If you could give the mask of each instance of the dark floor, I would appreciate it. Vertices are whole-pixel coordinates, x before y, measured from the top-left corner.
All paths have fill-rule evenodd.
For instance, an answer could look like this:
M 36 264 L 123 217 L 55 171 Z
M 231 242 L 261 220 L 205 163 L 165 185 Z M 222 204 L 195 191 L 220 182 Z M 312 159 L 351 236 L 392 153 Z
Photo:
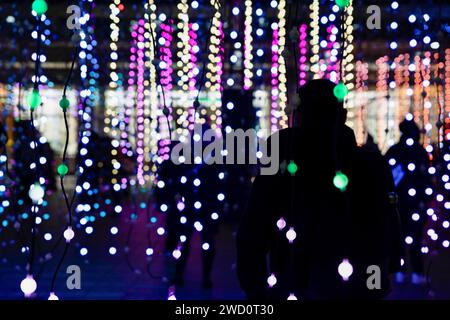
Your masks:
M 138 218 L 130 231 L 129 209 L 127 204 L 119 217 L 98 219 L 93 225 L 95 232 L 89 236 L 77 228 L 77 241 L 73 244 L 57 278 L 56 294 L 62 299 L 168 299 L 168 284 L 165 279 L 170 276 L 173 269 L 173 259 L 163 253 L 163 237 L 157 236 L 155 230 L 157 226 L 152 227 L 152 240 L 155 253 L 150 261 L 144 253 L 148 246 L 147 229 L 144 211 L 138 212 Z M 221 228 L 217 238 L 217 256 L 214 266 L 212 290 L 204 290 L 201 286 L 200 252 L 197 236 L 193 240 L 194 249 L 189 260 L 185 278 L 185 287 L 176 289 L 176 298 L 181 299 L 243 299 L 244 295 L 240 289 L 235 274 L 234 225 L 225 223 Z M 54 194 L 49 200 L 52 217 L 49 222 L 40 224 L 38 237 L 39 241 L 38 256 L 35 265 L 35 276 L 38 280 L 37 299 L 44 299 L 48 298 L 51 278 L 63 248 L 61 244 L 53 254 L 54 258 L 44 264 L 41 258 L 50 251 L 57 241 L 56 229 L 62 230 L 65 210 L 59 194 Z M 23 299 L 19 286 L 26 273 L 25 268 L 27 255 L 20 253 L 20 243 L 10 241 L 18 236 L 12 227 L 1 232 L 0 237 L 2 246 L 0 250 L 0 299 Z M 432 291 L 426 286 L 412 285 L 408 281 L 403 284 L 394 284 L 394 290 L 388 299 L 450 299 L 450 252 L 448 251 L 431 256 L 431 264 L 427 261 L 425 266 L 429 269 Z M 74 264 L 81 266 L 81 290 L 68 290 L 65 283 L 68 276 L 65 272 L 67 266 Z M 113 236 L 109 231 L 111 225 L 118 225 L 120 234 Z M 43 239 L 43 234 L 49 231 L 53 233 L 53 238 L 50 242 Z M 114 245 L 118 250 L 115 256 L 108 255 L 108 249 Z M 82 246 L 90 250 L 84 258 L 79 253 Z

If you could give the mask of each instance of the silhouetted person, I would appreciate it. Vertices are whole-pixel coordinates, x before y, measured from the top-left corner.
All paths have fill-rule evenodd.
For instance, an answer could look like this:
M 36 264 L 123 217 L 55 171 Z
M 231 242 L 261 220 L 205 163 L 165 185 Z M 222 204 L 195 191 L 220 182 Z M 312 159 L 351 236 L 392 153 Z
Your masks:
M 400 125 L 400 130 L 402 134 L 399 143 L 391 147 L 388 151 L 385 156 L 390 165 L 393 175 L 399 202 L 397 202 L 402 223 L 402 239 L 406 242 L 406 246 L 412 273 L 412 282 L 416 284 L 424 282 L 423 273 L 423 264 L 421 252 L 424 226 L 426 222 L 428 203 L 431 193 L 431 181 L 428 173 L 429 161 L 427 154 L 423 147 L 419 143 L 420 135 L 420 131 L 414 121 L 404 120 Z M 403 274 L 399 273 L 396 281 L 403 282 Z
M 301 299 L 382 298 L 390 291 L 388 275 L 398 270 L 400 259 L 399 223 L 395 205 L 394 186 L 389 168 L 380 154 L 368 152 L 357 147 L 353 131 L 344 125 L 346 116 L 343 106 L 333 95 L 334 84 L 327 80 L 313 80 L 300 89 L 301 104 L 298 111 L 298 127 L 279 131 L 280 150 L 280 171 L 275 175 L 257 176 L 254 181 L 250 198 L 237 235 L 237 269 L 240 285 L 250 299 L 286 299 L 294 296 Z M 380 269 L 380 289 L 369 290 L 366 284 L 368 278 L 367 267 L 377 265 Z M 333 181 L 338 168 L 349 178 L 345 193 L 334 186 Z M 348 259 L 354 270 L 347 282 L 338 274 L 338 267 L 344 259 Z M 287 167 L 291 161 L 298 165 L 295 173 L 292 167 Z M 271 144 L 271 152 L 278 152 L 275 144 Z
M 209 164 L 205 163 L 206 157 L 214 156 L 214 152 L 208 155 L 204 154 L 201 163 L 183 164 L 179 165 L 177 171 L 175 171 L 178 175 L 176 181 L 178 193 L 176 197 L 177 206 L 182 201 L 182 206 L 177 208 L 176 213 L 176 219 L 170 219 L 173 230 L 168 230 L 169 234 L 172 232 L 176 233 L 177 247 L 181 254 L 176 262 L 175 272 L 173 283 L 180 286 L 184 285 L 184 274 L 190 251 L 193 245 L 191 240 L 194 232 L 200 232 L 200 246 L 202 262 L 202 287 L 209 290 L 213 285 L 211 277 L 216 250 L 215 241 L 223 211 L 223 202 L 225 199 L 222 166 L 217 164 Z M 204 133 L 208 128 L 205 124 L 202 129 Z M 207 143 L 203 141 L 203 149 L 206 148 Z M 192 142 L 192 152 L 194 149 L 194 142 Z M 194 156 L 191 161 L 194 162 Z
M 366 142 L 362 147 L 362 148 L 370 152 L 375 152 L 380 153 L 380 151 L 377 144 L 376 144 L 372 135 L 368 133 Z

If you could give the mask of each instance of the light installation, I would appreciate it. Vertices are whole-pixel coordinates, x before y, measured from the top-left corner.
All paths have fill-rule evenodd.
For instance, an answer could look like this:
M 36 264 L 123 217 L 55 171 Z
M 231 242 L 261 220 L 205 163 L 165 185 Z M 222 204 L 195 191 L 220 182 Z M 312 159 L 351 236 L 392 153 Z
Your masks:
M 416 13 L 407 16 L 408 23 L 421 31 L 410 36 L 408 48 L 401 47 L 397 40 L 401 17 L 397 16 L 390 21 L 389 27 L 395 31 L 387 43 L 393 55 L 379 57 L 374 68 L 359 57 L 355 65 L 354 58 L 353 34 L 359 32 L 352 27 L 353 2 L 336 1 L 337 5 L 345 11 L 344 28 L 341 32 L 346 40 L 342 70 L 335 69 L 333 64 L 336 54 L 335 27 L 327 30 L 327 44 L 324 48 L 330 64 L 323 75 L 321 65 L 325 60 L 319 60 L 321 44 L 319 34 L 322 17 L 319 16 L 319 1 L 312 1 L 310 21 L 305 21 L 299 26 L 298 61 L 299 85 L 303 84 L 308 78 L 320 75 L 334 80 L 332 75 L 336 70 L 345 73 L 343 78 L 336 76 L 336 96 L 346 103 L 350 115 L 354 108 L 364 108 L 372 105 L 373 98 L 369 98 L 374 78 L 379 95 L 378 101 L 390 111 L 385 120 L 378 116 L 377 140 L 381 146 L 386 138 L 384 123 L 389 123 L 390 136 L 387 145 L 396 138 L 395 120 L 406 115 L 420 124 L 424 131 L 423 145 L 428 153 L 431 163 L 436 164 L 438 154 L 443 162 L 442 171 L 435 165 L 430 170 L 430 175 L 439 182 L 439 186 L 430 191 L 439 209 L 428 207 L 428 218 L 440 228 L 429 228 L 426 237 L 433 244 L 441 248 L 448 248 L 448 241 L 440 229 L 448 229 L 448 220 L 445 216 L 449 206 L 446 195 L 450 187 L 448 180 L 449 161 L 448 150 L 444 150 L 444 143 L 450 139 L 448 102 L 450 59 L 450 49 L 440 49 L 441 45 L 433 33 L 425 31 L 433 28 L 433 17 L 425 11 L 420 16 Z M 116 151 L 131 155 L 135 149 L 145 155 L 137 159 L 141 168 L 138 181 L 146 182 L 148 154 L 152 155 L 152 164 L 159 161 L 159 156 L 153 156 L 168 149 L 160 140 L 164 135 L 166 123 L 160 100 L 160 88 L 157 83 L 157 68 L 153 68 L 150 60 L 157 59 L 161 79 L 161 87 L 165 88 L 168 98 L 172 93 L 175 97 L 184 92 L 170 92 L 179 77 L 173 77 L 173 68 L 179 61 L 173 46 L 177 44 L 176 23 L 171 19 L 157 14 L 152 1 L 148 1 L 150 10 L 143 11 L 152 15 L 155 22 L 159 16 L 160 24 L 153 23 L 153 29 L 159 31 L 153 34 L 160 48 L 154 51 L 146 19 L 143 23 L 143 41 L 139 41 L 141 33 L 137 30 L 137 46 L 131 51 L 135 63 L 131 63 L 128 86 L 129 92 L 128 106 L 121 106 L 106 115 L 110 120 L 104 124 L 114 141 L 113 145 Z M 83 11 L 79 44 L 80 72 L 84 85 L 80 92 L 81 97 L 80 108 L 81 126 L 79 180 L 77 184 L 77 192 L 93 195 L 97 192 L 90 180 L 83 177 L 83 172 L 92 167 L 90 149 L 82 147 L 91 140 L 88 132 L 93 125 L 96 89 L 90 86 L 97 80 L 100 66 L 93 53 L 96 42 L 89 24 L 93 23 L 92 17 Z M 272 56 L 269 81 L 252 76 L 250 89 L 257 89 L 257 81 L 267 82 L 272 100 L 269 106 L 272 112 L 270 119 L 273 131 L 283 127 L 280 98 L 283 94 L 283 62 L 286 68 L 287 60 L 283 55 L 283 37 L 281 16 L 286 15 L 286 4 L 279 0 L 276 5 L 276 23 L 272 27 Z M 123 6 L 119 0 L 113 0 L 111 4 L 111 37 L 109 55 L 107 64 L 109 85 L 111 89 L 120 90 L 120 77 L 119 66 L 122 59 L 116 45 L 118 32 L 126 36 L 131 36 L 129 30 L 118 29 Z M 203 25 L 200 19 L 195 24 L 190 11 L 187 24 L 189 53 L 187 92 L 196 92 L 196 84 L 200 81 L 195 65 L 201 57 L 199 48 L 204 40 L 199 30 Z M 209 91 L 215 90 L 220 76 L 224 79 L 223 50 L 220 45 L 226 25 L 219 23 L 211 34 L 208 59 Z M 244 21 L 243 58 L 252 52 L 246 44 L 254 45 L 259 34 L 270 31 L 261 26 L 261 31 L 252 30 L 253 14 L 259 4 L 255 1 L 246 1 L 242 17 Z M 41 86 L 49 80 L 40 74 L 32 79 L 38 82 L 38 87 L 25 99 L 28 106 L 34 111 L 47 100 Z M 83 228 L 90 226 L 93 204 L 86 201 L 77 206 L 77 211 L 87 214 Z M 336 188 L 344 192 L 348 183 L 345 173 L 336 172 L 333 182 Z M 40 202 L 45 187 L 32 184 L 29 195 L 32 201 Z M 45 1 L 35 1 L 32 8 L 36 14 L 41 13 L 41 24 L 46 25 Z M 294 236 L 284 217 L 277 225 L 289 241 Z M 215 106 L 214 113 L 210 113 L 210 119 L 218 126 L 220 121 L 220 105 Z M 68 164 L 61 162 L 56 170 L 61 178 L 69 174 Z M 35 290 L 33 282 L 27 275 L 23 287 L 27 293 L 32 294 Z M 346 277 L 350 269 L 344 258 L 338 272 L 341 277 Z M 367 120 L 365 109 L 354 113 L 361 118 L 352 121 L 362 123 Z M 74 229 L 63 229 L 65 239 L 69 241 L 75 237 Z M 143 89 L 143 100 L 137 101 L 132 94 Z M 43 53 L 39 56 L 32 55 L 32 61 L 46 62 Z M 423 248 L 424 253 L 432 252 L 433 245 L 426 244 Z M 69 108 L 68 101 L 62 100 L 60 106 L 63 110 Z M 276 285 L 276 275 L 269 274 L 270 284 Z M 39 39 L 43 46 L 51 35 L 47 34 Z M 144 120 L 143 126 L 134 131 L 134 124 Z M 123 189 L 128 187 L 118 179 L 116 185 Z M 38 206 L 33 205 L 31 213 L 37 214 Z M 335 24 L 328 17 L 328 28 Z M 138 50 L 145 43 L 144 55 Z M 134 111 L 135 105 L 132 101 L 138 102 L 139 110 Z M 362 99 L 356 104 L 358 91 Z M 51 292 L 50 298 L 57 298 L 55 292 Z M 138 139 L 144 139 L 137 149 Z M 219 92 L 224 89 L 220 80 Z M 155 164 L 150 171 L 156 174 Z M 84 6 L 92 1 L 81 1 Z M 353 85 L 357 89 L 353 97 Z M 220 8 L 213 2 L 216 11 Z M 302 235 L 296 233 L 296 240 Z

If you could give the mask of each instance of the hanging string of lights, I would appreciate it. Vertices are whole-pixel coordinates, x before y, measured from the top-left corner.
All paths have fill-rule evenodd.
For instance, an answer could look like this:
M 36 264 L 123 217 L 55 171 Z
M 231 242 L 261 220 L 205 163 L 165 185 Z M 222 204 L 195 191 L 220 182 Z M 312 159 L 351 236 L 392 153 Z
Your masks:
M 37 28 L 37 34 L 36 38 L 37 42 L 36 53 L 35 66 L 33 91 L 28 98 L 28 103 L 30 108 L 31 122 L 31 128 L 33 136 L 32 144 L 32 148 L 34 151 L 34 166 L 37 182 L 30 186 L 29 192 L 29 196 L 32 201 L 32 222 L 30 251 L 27 268 L 27 276 L 20 282 L 20 287 L 26 298 L 30 298 L 35 292 L 37 288 L 37 284 L 33 277 L 33 271 L 35 254 L 36 234 L 37 233 L 36 216 L 39 204 L 41 204 L 45 195 L 45 191 L 41 184 L 41 180 L 39 177 L 39 163 L 38 158 L 39 156 L 36 135 L 36 129 L 34 125 L 34 113 L 37 107 L 41 106 L 41 97 L 39 92 L 40 76 L 39 77 L 41 58 L 40 59 L 41 49 L 42 17 L 48 11 L 48 6 L 45 0 L 35 0 L 32 4 L 32 11 L 36 14 Z
M 146 57 L 145 66 L 148 71 L 149 69 L 149 79 L 144 82 L 145 86 L 150 88 L 144 91 L 145 95 L 149 97 L 149 109 L 145 109 L 146 121 L 146 126 L 145 130 L 146 142 L 144 148 L 144 154 L 147 155 L 146 162 L 149 163 L 150 161 L 157 162 L 158 154 L 158 145 L 159 137 L 156 133 L 158 129 L 158 117 L 159 105 L 156 76 L 156 68 L 153 62 L 156 58 L 157 52 L 155 51 L 156 45 L 152 43 L 153 39 L 156 39 L 156 35 L 151 36 L 149 33 L 156 29 L 156 6 L 153 0 L 149 0 L 145 5 L 146 11 L 144 16 L 146 21 L 145 24 L 145 35 L 144 33 L 146 51 L 145 53 Z M 145 174 L 146 179 L 150 179 L 150 183 L 153 183 L 157 168 L 155 164 L 151 167 L 151 171 L 149 174 Z M 160 68 L 165 66 L 164 58 L 162 56 L 160 64 Z M 163 36 L 159 40 L 164 45 L 166 40 Z M 143 167 L 148 168 L 147 164 Z M 153 26 L 149 26 L 151 22 Z M 147 120 L 149 116 L 151 120 Z
M 111 184 L 114 191 L 117 192 L 126 187 L 126 183 L 122 183 L 118 179 L 118 169 L 121 167 L 118 159 L 121 138 L 120 135 L 125 110 L 123 106 L 123 96 L 124 94 L 122 85 L 123 75 L 117 72 L 117 63 L 119 59 L 118 48 L 117 44 L 119 40 L 120 30 L 120 13 L 124 10 L 124 6 L 121 2 L 121 0 L 113 0 L 109 7 L 111 12 L 109 17 L 111 21 L 110 26 L 111 31 L 110 36 L 110 59 L 109 68 L 110 70 L 109 79 L 110 77 L 109 86 L 112 95 L 110 102 L 106 104 L 105 113 L 105 125 L 104 132 L 111 135 L 111 157 L 111 165 L 112 169 Z
M 309 7 L 310 11 L 309 17 L 311 21 L 310 22 L 310 37 L 311 35 L 310 45 L 312 54 L 310 58 L 310 71 L 313 75 L 314 80 L 318 77 L 319 69 L 319 28 L 320 28 L 319 23 L 319 0 L 314 0 Z
M 245 7 L 244 15 L 245 13 L 244 28 L 244 60 L 243 64 L 244 68 L 244 87 L 243 85 L 244 90 L 249 90 L 253 84 L 252 80 L 253 76 L 253 62 L 252 64 L 253 56 L 252 52 L 253 50 L 253 46 L 252 41 L 253 43 L 252 30 L 252 17 L 253 11 L 252 4 L 253 6 L 252 0 L 248 0 L 244 1 Z
M 278 96 L 279 98 L 278 105 L 280 113 L 279 122 L 279 128 L 286 128 L 288 125 L 288 117 L 285 110 L 287 105 L 287 87 L 286 66 L 285 59 L 282 53 L 287 50 L 286 45 L 286 0 L 280 0 L 278 4 L 278 46 Z

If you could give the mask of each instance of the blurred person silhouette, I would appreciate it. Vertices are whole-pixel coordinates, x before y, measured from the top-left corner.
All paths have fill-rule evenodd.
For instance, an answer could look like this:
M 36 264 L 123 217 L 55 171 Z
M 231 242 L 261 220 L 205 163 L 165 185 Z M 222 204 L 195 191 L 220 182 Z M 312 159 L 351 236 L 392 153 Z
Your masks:
M 420 284 L 425 282 L 424 275 L 424 268 L 421 249 L 422 249 L 423 231 L 427 218 L 426 212 L 432 191 L 431 186 L 431 180 L 428 171 L 430 164 L 426 151 L 419 143 L 420 137 L 420 129 L 413 120 L 406 119 L 400 123 L 399 128 L 402 134 L 399 142 L 390 148 L 385 156 L 391 168 L 398 197 L 398 206 L 402 224 L 402 238 L 406 243 L 407 262 L 409 262 L 411 270 L 411 281 L 415 284 Z M 408 264 L 405 263 L 401 271 L 396 274 L 396 280 L 402 283 L 405 279 L 405 274 Z
M 208 154 L 203 152 L 201 161 L 196 160 L 193 153 L 195 140 L 194 134 L 191 141 L 192 162 L 178 165 L 176 182 L 178 192 L 175 199 L 177 208 L 176 219 L 171 219 L 171 227 L 174 229 L 167 232 L 175 234 L 176 245 L 172 254 L 176 259 L 175 271 L 172 283 L 177 286 L 184 286 L 184 275 L 188 259 L 193 243 L 192 238 L 195 232 L 200 233 L 200 246 L 202 262 L 202 285 L 204 289 L 210 289 L 213 285 L 211 277 L 216 250 L 215 240 L 223 211 L 223 202 L 225 198 L 224 190 L 223 169 L 221 164 L 206 164 L 207 158 L 216 156 L 214 151 Z M 202 141 L 203 150 L 214 141 L 208 142 Z M 202 134 L 209 128 L 205 123 L 202 127 Z
M 369 152 L 375 152 L 380 153 L 380 150 L 378 146 L 375 142 L 373 136 L 370 134 L 368 134 L 367 137 L 365 144 L 361 147 L 364 149 Z
M 333 93 L 335 84 L 327 80 L 312 80 L 300 88 L 300 104 L 295 122 L 298 126 L 279 131 L 279 151 L 277 149 L 272 135 L 269 139 L 270 152 L 280 152 L 280 169 L 276 175 L 257 175 L 254 181 L 247 209 L 244 214 L 237 235 L 237 273 L 240 284 L 249 299 L 267 299 L 284 300 L 295 297 L 299 299 L 375 299 L 385 297 L 390 291 L 389 275 L 397 271 L 400 266 L 401 244 L 399 234 L 399 221 L 395 203 L 394 185 L 389 167 L 380 154 L 369 152 L 357 146 L 353 131 L 345 125 L 346 113 L 342 103 L 337 100 Z M 343 193 L 333 185 L 338 161 L 341 170 L 348 178 L 347 190 Z M 368 266 L 379 266 L 379 285 L 372 291 L 368 286 Z M 353 267 L 353 274 L 344 282 L 337 268 L 346 257 Z M 292 161 L 298 166 L 296 173 L 288 172 L 285 167 Z

